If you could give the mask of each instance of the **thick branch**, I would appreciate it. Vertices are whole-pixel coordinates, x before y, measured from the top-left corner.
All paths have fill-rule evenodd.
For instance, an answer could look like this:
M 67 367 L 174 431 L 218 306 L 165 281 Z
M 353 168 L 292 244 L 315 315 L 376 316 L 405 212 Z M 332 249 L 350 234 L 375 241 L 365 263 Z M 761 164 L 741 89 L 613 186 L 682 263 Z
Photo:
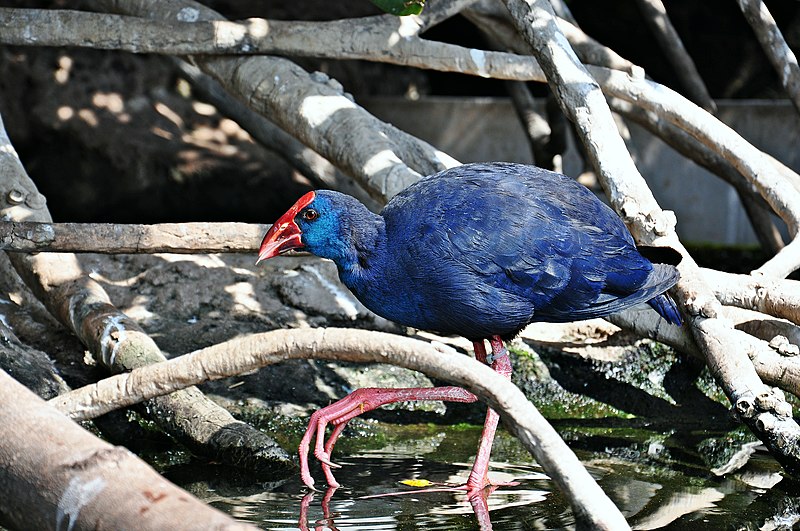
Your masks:
M 503 79 L 542 79 L 543 75 L 533 59 L 504 53 L 472 49 L 446 43 L 421 39 L 418 34 L 425 28 L 417 17 L 398 18 L 390 15 L 320 22 L 251 19 L 244 22 L 232 22 L 219 20 L 190 22 L 146 20 L 138 17 L 74 11 L 0 8 L 0 43 L 12 45 L 45 46 L 71 46 L 174 55 L 267 55 L 308 56 L 336 59 L 360 59 Z M 314 39 L 306 38 L 313 33 Z
M 771 14 L 762 0 L 736 0 L 746 19 L 753 29 L 766 55 L 776 71 L 785 90 L 798 112 L 800 112 L 800 68 L 797 58 L 786 42 Z
M 4 488 L 0 500 L 0 523 L 13 529 L 129 529 L 133 527 L 140 530 L 189 529 L 254 529 L 205 504 L 161 477 L 157 472 L 126 449 L 113 446 L 99 439 L 69 420 L 25 388 L 4 372 L 0 370 L 0 484 Z
M 384 201 L 418 179 L 421 174 L 429 174 L 457 164 L 455 160 L 422 141 L 397 134 L 395 129 L 378 120 L 345 96 L 342 87 L 325 76 L 310 75 L 290 61 L 279 57 L 265 56 L 244 58 L 197 58 L 198 66 L 220 82 L 234 95 L 296 137 L 359 181 L 375 199 Z M 221 19 L 221 15 L 195 2 L 174 0 L 155 3 L 141 0 L 95 0 L 92 4 L 111 11 L 120 11 L 127 14 L 168 21 Z M 416 166 L 412 170 L 406 163 L 412 163 Z M 356 144 L 360 149 L 351 149 Z
M 800 325 L 800 281 L 776 279 L 761 275 L 738 275 L 710 269 L 702 269 L 702 273 L 722 304 L 758 311 L 765 314 L 783 318 Z
M 773 255 L 784 247 L 783 238 L 772 219 L 772 210 L 750 182 L 718 153 L 695 139 L 654 112 L 646 110 L 629 102 L 614 98 L 608 98 L 609 104 L 614 111 L 648 130 L 682 155 L 726 181 L 736 189 L 762 247 Z
M 44 251 L 77 253 L 84 252 L 117 254 L 158 253 L 250 253 L 257 251 L 260 241 L 269 225 L 238 223 L 172 223 L 149 225 L 53 223 L 21 222 L 0 222 L 0 250 L 28 252 Z
M 52 404 L 76 418 L 86 418 L 89 409 L 99 406 L 104 410 L 110 405 L 121 407 L 144 398 L 211 379 L 222 378 L 288 359 L 333 359 L 351 362 L 371 362 L 388 363 L 423 372 L 435 378 L 466 387 L 483 398 L 506 419 L 512 430 L 569 498 L 577 515 L 599 529 L 623 529 L 628 527 L 618 510 L 597 485 L 564 442 L 519 389 L 487 366 L 445 347 L 438 349 L 427 343 L 412 339 L 378 332 L 348 329 L 307 329 L 303 330 L 280 330 L 239 338 L 152 366 L 145 367 L 101 381 L 94 385 L 56 399 Z

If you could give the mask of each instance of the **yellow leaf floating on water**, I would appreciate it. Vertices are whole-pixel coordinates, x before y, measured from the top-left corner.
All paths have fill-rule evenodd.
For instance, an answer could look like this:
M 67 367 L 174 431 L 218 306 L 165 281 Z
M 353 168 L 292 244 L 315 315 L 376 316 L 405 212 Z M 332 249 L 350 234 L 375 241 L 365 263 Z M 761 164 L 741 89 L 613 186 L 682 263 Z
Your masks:
M 411 479 L 407 480 L 403 480 L 399 482 L 408 486 L 421 488 L 422 487 L 427 487 L 433 485 L 434 483 L 428 480 L 424 479 Z

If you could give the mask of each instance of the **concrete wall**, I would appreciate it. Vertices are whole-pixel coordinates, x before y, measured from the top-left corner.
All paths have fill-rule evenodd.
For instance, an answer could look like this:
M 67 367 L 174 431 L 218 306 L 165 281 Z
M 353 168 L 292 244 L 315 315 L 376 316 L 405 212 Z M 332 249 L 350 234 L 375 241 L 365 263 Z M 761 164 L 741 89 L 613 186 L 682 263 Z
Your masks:
M 368 102 L 366 107 L 378 117 L 429 142 L 463 162 L 497 160 L 531 163 L 529 145 L 509 100 L 495 99 L 428 98 L 417 101 L 394 99 L 378 99 Z M 734 190 L 716 177 L 679 155 L 663 143 L 635 125 L 631 125 L 628 145 L 640 170 L 650 184 L 656 197 L 663 208 L 675 211 L 678 218 L 678 234 L 687 241 L 729 244 L 754 244 L 756 240 Z M 720 118 L 752 143 L 794 169 L 800 172 L 800 119 L 791 104 L 787 101 L 718 101 Z M 564 159 L 564 172 L 576 177 L 583 167 L 572 140 Z

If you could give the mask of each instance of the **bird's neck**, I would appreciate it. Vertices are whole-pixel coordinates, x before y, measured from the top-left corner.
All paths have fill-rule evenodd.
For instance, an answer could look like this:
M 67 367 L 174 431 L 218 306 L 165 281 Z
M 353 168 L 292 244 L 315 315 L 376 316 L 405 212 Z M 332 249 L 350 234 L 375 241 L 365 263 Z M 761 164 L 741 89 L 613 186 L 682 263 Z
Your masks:
M 352 289 L 367 282 L 374 274 L 379 265 L 383 263 L 386 250 L 386 232 L 383 217 L 367 211 L 364 216 L 360 217 L 357 223 L 353 223 L 349 228 L 350 232 L 349 244 L 344 248 L 341 256 L 334 259 L 339 271 L 340 278 L 345 285 Z

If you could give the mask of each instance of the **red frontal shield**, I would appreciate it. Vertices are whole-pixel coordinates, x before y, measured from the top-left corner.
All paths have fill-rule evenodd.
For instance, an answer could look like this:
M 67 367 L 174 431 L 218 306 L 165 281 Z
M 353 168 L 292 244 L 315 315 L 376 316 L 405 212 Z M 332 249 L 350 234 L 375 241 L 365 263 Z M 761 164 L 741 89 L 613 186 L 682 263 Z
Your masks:
M 315 197 L 315 193 L 311 191 L 302 196 L 292 207 L 273 224 L 266 234 L 262 241 L 259 251 L 258 259 L 256 263 L 276 256 L 284 252 L 294 249 L 298 249 L 304 246 L 301 239 L 301 231 L 294 219 L 299 212 L 313 201 Z

